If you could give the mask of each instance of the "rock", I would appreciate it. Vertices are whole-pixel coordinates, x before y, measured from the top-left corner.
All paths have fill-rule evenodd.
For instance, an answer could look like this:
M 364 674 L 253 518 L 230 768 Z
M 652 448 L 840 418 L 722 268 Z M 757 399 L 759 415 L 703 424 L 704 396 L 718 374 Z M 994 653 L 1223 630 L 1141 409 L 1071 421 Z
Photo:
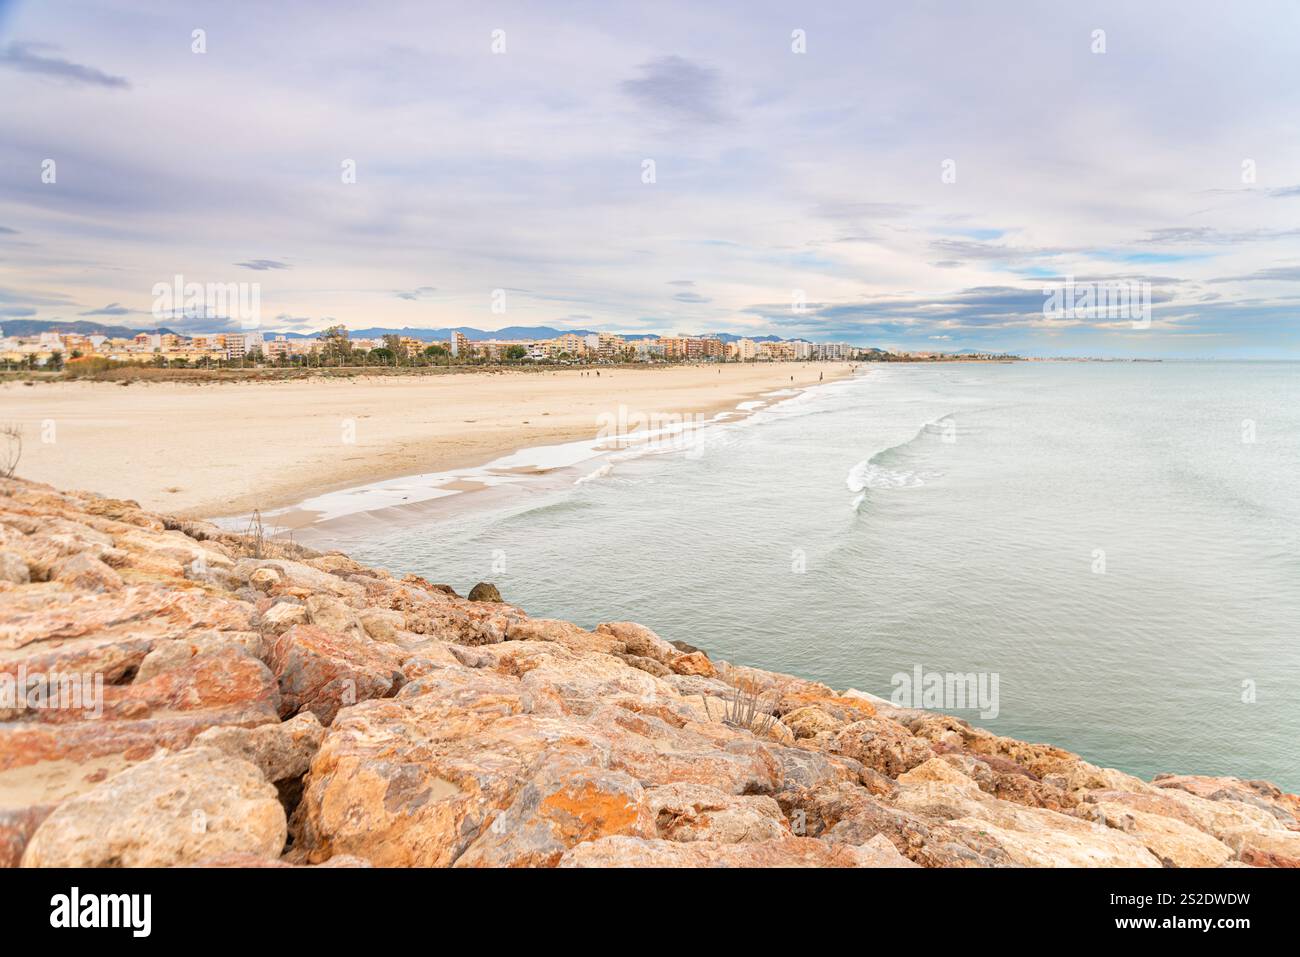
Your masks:
M 1197 828 L 1232 846 L 1236 846 L 1226 835 L 1238 835 L 1249 832 L 1268 832 L 1285 830 L 1283 822 L 1270 810 L 1231 799 L 1212 800 L 1175 787 L 1165 789 L 1155 788 L 1149 798 L 1181 807 Z M 1157 813 L 1167 813 L 1157 808 L 1151 808 Z M 1126 799 L 1122 802 L 1132 804 L 1132 799 Z
M 686 654 L 679 654 L 669 662 L 671 668 L 676 674 L 712 678 L 717 676 L 716 669 L 706 655 L 700 652 L 694 652 Z
M 261 659 L 265 652 L 265 643 L 258 632 L 207 632 L 155 644 L 140 664 L 133 683 L 140 684 L 149 680 L 162 673 L 186 666 L 197 655 L 218 652 L 228 648 L 241 650 L 253 658 Z
M 665 665 L 659 661 L 651 658 L 619 652 L 613 652 L 614 656 L 632 667 L 657 677 L 666 677 L 672 674 L 671 670 Z
M 783 769 L 772 748 L 746 732 L 737 732 L 716 724 L 692 723 L 677 727 L 658 716 L 634 713 L 623 708 L 607 706 L 591 715 L 591 725 L 601 728 L 610 740 L 609 766 L 626 771 L 647 786 L 687 783 L 708 785 L 730 794 L 772 794 L 780 789 L 783 779 Z
M 844 722 L 837 720 L 818 707 L 806 706 L 786 714 L 782 721 L 791 731 L 796 739 L 809 738 L 832 735 L 844 727 Z
M 626 773 L 595 768 L 571 768 L 549 764 L 517 792 L 511 805 L 494 818 L 489 828 L 455 861 L 458 867 L 487 866 L 494 867 L 555 866 L 566 851 L 579 843 L 614 835 L 655 837 L 654 818 L 641 785 Z
M 364 638 L 366 634 L 356 613 L 352 608 L 337 598 L 328 595 L 312 594 L 305 599 L 304 606 L 309 623 L 323 630 L 345 635 L 354 640 Z
M 339 709 L 371 698 L 384 697 L 397 689 L 403 680 L 400 670 L 400 658 L 391 647 L 324 630 L 313 625 L 295 625 L 276 639 L 269 654 L 269 663 L 279 683 L 282 698 L 281 715 L 285 717 L 310 709 L 325 726 L 332 722 Z
M 1094 824 L 1090 825 L 1046 810 L 1024 809 L 1026 814 L 1054 815 L 1061 821 L 1019 822 L 1024 826 L 1015 828 L 977 818 L 965 818 L 948 821 L 948 827 L 972 839 L 989 838 L 1015 865 L 1030 867 L 1160 867 L 1161 863 L 1142 843 L 1120 832 Z
M 513 806 L 516 793 L 547 766 L 601 768 L 610 745 L 600 734 L 560 716 L 554 703 L 536 700 L 517 680 L 480 669 L 447 666 L 408 684 L 396 698 L 365 701 L 341 713 L 328 731 L 307 777 L 303 798 L 294 820 L 295 843 L 316 863 L 340 853 L 356 854 L 379 866 L 449 866 L 457 860 L 501 811 Z
M 54 809 L 54 804 L 43 804 L 11 809 L 0 810 L 0 868 L 11 868 L 20 866 L 22 855 L 31 836 L 39 825 Z
M 775 711 L 784 718 L 790 714 L 802 712 L 806 709 L 814 709 L 829 718 L 840 728 L 847 724 L 876 716 L 876 710 L 872 703 L 856 698 L 806 688 L 783 691 Z
M 891 777 L 897 777 L 931 758 L 934 753 L 928 741 L 915 737 L 900 724 L 883 716 L 858 721 L 844 727 L 835 739 L 833 746 L 834 751 L 857 760 L 863 765 Z
M 562 856 L 559 866 L 566 868 L 604 867 L 668 867 L 672 868 L 727 867 L 764 868 L 779 867 L 913 867 L 887 842 L 875 842 L 861 847 L 828 844 L 818 840 L 794 837 L 763 842 L 731 844 L 638 839 L 631 837 L 611 837 L 581 844 Z
M 13 551 L 3 550 L 0 554 L 0 582 L 6 582 L 14 584 L 26 584 L 31 580 L 28 565 L 20 555 Z
M 1160 775 L 1152 782 L 1157 789 L 1178 789 L 1210 801 L 1231 801 L 1260 808 L 1271 814 L 1289 828 L 1300 828 L 1300 798 L 1283 793 L 1279 788 L 1266 781 L 1246 781 L 1233 777 L 1214 777 L 1190 775 Z
M 376 641 L 391 642 L 397 642 L 399 633 L 405 630 L 405 616 L 400 612 L 378 608 L 368 607 L 357 613 L 362 627 L 367 635 Z
M 501 603 L 503 600 L 497 588 L 494 584 L 479 582 L 470 591 L 468 597 L 469 601 L 482 602 L 490 602 Z
M 1278 868 L 1300 868 L 1300 857 L 1283 855 L 1248 847 L 1242 850 L 1240 854 L 1240 862 L 1246 866 Z
M 1221 834 L 1222 839 L 1243 861 L 1249 856 L 1257 859 L 1269 855 L 1288 861 L 1300 860 L 1300 831 L 1280 830 L 1261 830 L 1250 826 L 1225 829 Z M 1289 862 L 1281 866 L 1293 866 Z
M 595 633 L 608 635 L 623 643 L 626 654 L 651 659 L 662 664 L 668 664 L 679 656 L 679 651 L 648 628 L 632 622 L 608 622 L 597 625 Z
M 251 576 L 259 569 L 271 569 L 279 573 L 280 579 L 271 589 L 277 593 L 293 595 L 303 599 L 313 594 L 328 594 L 341 598 L 358 597 L 364 595 L 364 587 L 300 562 L 284 559 L 266 559 L 240 558 L 234 564 L 234 572 L 245 580 L 251 580 Z
M 250 574 L 248 580 L 251 586 L 261 591 L 268 591 L 282 580 L 284 576 L 278 569 L 271 567 L 260 567 L 253 570 Z
M 1231 848 L 1207 834 L 1177 819 L 1139 810 L 1116 803 L 1100 802 L 1092 806 L 1099 812 L 1101 822 L 1108 826 L 1122 831 L 1140 841 L 1167 866 L 1182 867 L 1218 867 L 1235 855 Z
M 262 725 L 250 728 L 227 726 L 212 728 L 200 734 L 195 740 L 193 747 L 212 747 L 232 756 L 247 761 L 260 769 L 268 782 L 275 783 L 304 776 L 324 737 L 324 729 L 312 712 L 305 712 L 283 723 Z
M 339 855 L 319 864 L 306 864 L 293 862 L 288 855 L 274 861 L 245 853 L 228 853 L 198 861 L 191 866 L 202 868 L 291 868 L 368 868 L 372 866 L 368 861 L 349 855 Z
M 707 658 L 707 653 L 700 649 L 686 642 L 679 640 L 673 640 L 669 642 L 677 651 L 688 654 L 695 653 L 705 654 Z
M 90 791 L 63 803 L 41 823 L 27 844 L 21 864 L 26 867 L 166 867 L 189 864 L 221 854 L 244 853 L 267 859 L 279 858 L 286 836 L 286 817 L 273 788 L 253 765 L 210 748 L 196 748 L 157 758 L 121 772 Z
M 263 632 L 269 635 L 279 635 L 295 625 L 307 623 L 308 619 L 307 610 L 303 605 L 286 602 L 281 602 L 273 605 L 261 615 L 259 625 Z
M 606 633 L 596 633 L 588 632 L 571 623 L 557 620 L 532 618 L 511 622 L 507 639 L 513 642 L 532 641 L 554 643 L 574 652 L 598 652 L 602 654 L 626 651 L 623 642 Z
M 790 830 L 778 803 L 769 796 L 744 796 L 728 794 L 710 786 L 675 783 L 652 788 L 647 793 L 647 800 L 658 832 L 656 836 L 675 841 L 710 841 L 722 844 L 774 840 L 790 836 Z

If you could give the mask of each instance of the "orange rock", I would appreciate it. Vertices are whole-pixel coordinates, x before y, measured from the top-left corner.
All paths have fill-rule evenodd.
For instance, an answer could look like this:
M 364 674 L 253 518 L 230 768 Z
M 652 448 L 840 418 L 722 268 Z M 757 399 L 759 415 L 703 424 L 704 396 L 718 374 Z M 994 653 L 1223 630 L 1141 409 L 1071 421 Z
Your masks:
M 282 716 L 287 717 L 305 709 L 313 712 L 322 723 L 328 725 L 334 718 L 340 708 L 373 698 L 386 696 L 397 688 L 403 680 L 400 670 L 400 657 L 391 646 L 376 643 L 367 638 L 330 632 L 312 625 L 298 624 L 277 637 L 270 651 L 268 661 L 280 684 Z
M 707 656 L 700 651 L 687 654 L 679 654 L 669 662 L 671 669 L 678 674 L 699 676 L 712 678 L 717 676 L 716 668 Z

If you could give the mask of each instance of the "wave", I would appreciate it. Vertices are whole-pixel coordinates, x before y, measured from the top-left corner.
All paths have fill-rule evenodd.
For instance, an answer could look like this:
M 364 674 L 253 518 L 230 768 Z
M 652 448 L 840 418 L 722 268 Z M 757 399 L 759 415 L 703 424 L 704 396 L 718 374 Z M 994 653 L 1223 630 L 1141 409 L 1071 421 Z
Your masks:
M 614 462 L 607 462 L 591 472 L 576 479 L 573 484 L 577 486 L 609 475 L 614 469 Z
M 925 485 L 927 478 L 934 478 L 938 473 L 891 467 L 889 461 L 928 435 L 938 434 L 943 435 L 951 434 L 952 425 L 951 421 L 952 413 L 945 414 L 923 424 L 914 436 L 904 442 L 883 449 L 854 465 L 846 477 L 846 485 L 850 492 L 860 493 L 852 505 L 855 509 L 862 503 L 866 490 L 914 488 Z

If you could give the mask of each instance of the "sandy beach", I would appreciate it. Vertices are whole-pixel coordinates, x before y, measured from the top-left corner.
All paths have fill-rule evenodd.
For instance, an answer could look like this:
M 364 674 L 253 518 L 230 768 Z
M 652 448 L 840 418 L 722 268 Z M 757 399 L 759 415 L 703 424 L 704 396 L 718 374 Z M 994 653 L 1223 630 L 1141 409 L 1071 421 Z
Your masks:
M 314 495 L 400 476 L 478 465 L 520 449 L 594 436 L 601 416 L 617 415 L 620 405 L 642 415 L 719 412 L 776 389 L 810 386 L 849 374 L 848 363 L 801 363 L 604 369 L 584 375 L 577 370 L 429 376 L 367 377 L 246 383 L 143 383 L 61 382 L 0 384 L 0 423 L 23 427 L 23 451 L 17 474 L 29 479 L 136 500 L 147 508 L 198 517 L 216 517 L 290 506 Z

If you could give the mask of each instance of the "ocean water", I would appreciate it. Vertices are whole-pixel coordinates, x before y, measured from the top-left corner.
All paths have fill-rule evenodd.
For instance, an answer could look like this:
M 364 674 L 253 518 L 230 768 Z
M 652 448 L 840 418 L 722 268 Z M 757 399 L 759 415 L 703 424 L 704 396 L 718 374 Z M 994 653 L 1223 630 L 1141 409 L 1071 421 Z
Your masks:
M 486 579 L 533 615 L 584 623 L 631 619 L 721 657 L 890 697 L 898 672 L 974 673 L 998 680 L 997 717 L 948 701 L 944 709 L 998 733 L 1061 745 L 1096 762 L 1148 777 L 1158 771 L 1234 774 L 1300 790 L 1300 367 L 1284 363 L 974 363 L 881 366 L 770 405 L 742 421 L 708 427 L 685 448 L 588 464 L 574 479 L 482 509 L 455 509 L 334 543 L 365 561 L 464 587 Z

